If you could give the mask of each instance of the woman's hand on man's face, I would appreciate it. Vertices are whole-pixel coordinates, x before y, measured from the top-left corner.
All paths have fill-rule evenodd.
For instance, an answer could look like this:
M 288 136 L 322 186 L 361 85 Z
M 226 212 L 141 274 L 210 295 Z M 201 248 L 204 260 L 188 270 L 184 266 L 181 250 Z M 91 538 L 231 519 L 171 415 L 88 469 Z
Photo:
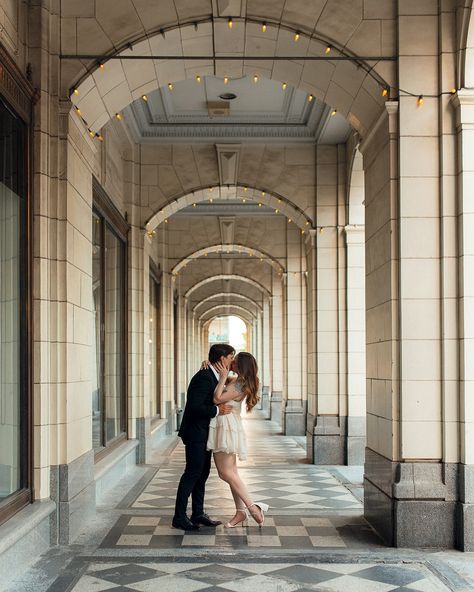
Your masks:
M 215 363 L 214 365 L 221 378 L 223 378 L 221 377 L 227 378 L 228 375 L 230 370 L 228 366 L 221 360 Z

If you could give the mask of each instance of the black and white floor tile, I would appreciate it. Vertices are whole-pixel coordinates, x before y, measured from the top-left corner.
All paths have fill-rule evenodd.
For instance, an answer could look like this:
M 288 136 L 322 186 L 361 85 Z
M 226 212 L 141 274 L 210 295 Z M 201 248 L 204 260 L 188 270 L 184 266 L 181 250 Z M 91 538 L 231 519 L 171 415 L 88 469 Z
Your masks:
M 326 563 L 308 564 L 286 563 L 181 563 L 151 562 L 143 563 L 135 562 L 92 563 L 73 587 L 72 592 L 110 591 L 123 592 L 221 592 L 225 591 L 240 592 L 301 592 L 311 591 L 340 592 L 409 592 L 449 592 L 448 588 L 422 565 L 393 565 L 369 563 Z

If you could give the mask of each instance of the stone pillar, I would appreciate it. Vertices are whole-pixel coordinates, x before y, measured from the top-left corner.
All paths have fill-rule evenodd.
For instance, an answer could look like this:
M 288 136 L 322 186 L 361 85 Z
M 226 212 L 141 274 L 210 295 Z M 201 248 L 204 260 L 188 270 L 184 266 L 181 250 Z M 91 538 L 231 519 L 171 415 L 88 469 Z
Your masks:
M 286 384 L 284 389 L 286 393 L 284 413 L 284 431 L 286 435 L 305 435 L 306 403 L 303 393 L 303 316 L 306 312 L 302 310 L 303 302 L 303 276 L 300 232 L 298 228 L 293 225 L 288 224 L 287 231 L 287 269 L 285 287 L 285 302 L 286 306 L 284 343 L 286 347 L 284 351 Z
M 458 188 L 459 192 L 458 211 L 459 257 L 459 282 L 460 292 L 459 296 L 460 362 L 460 419 L 459 428 L 460 458 L 459 471 L 460 477 L 459 490 L 457 539 L 458 545 L 464 551 L 474 551 L 474 407 L 472 403 L 474 399 L 474 370 L 473 363 L 474 341 L 474 204 L 473 196 L 474 172 L 474 89 L 461 89 L 453 100 L 457 111 L 458 159 Z
M 263 302 L 262 318 L 263 332 L 262 336 L 263 348 L 263 362 L 262 385 L 262 409 L 265 417 L 269 417 L 270 407 L 270 393 L 272 388 L 271 377 L 271 330 L 270 317 L 271 313 L 270 300 L 268 297 L 264 297 Z
M 363 226 L 345 226 L 346 252 L 346 294 L 347 358 L 347 426 L 346 459 L 348 465 L 360 465 L 364 464 L 366 437 L 365 355 L 365 231 Z
M 282 420 L 283 376 L 283 322 L 282 279 L 273 269 L 272 271 L 271 322 L 271 342 L 272 346 L 271 350 L 272 364 L 272 388 L 270 402 L 270 414 L 271 420 L 281 424 Z
M 318 228 L 314 236 L 315 246 L 313 269 L 316 293 L 314 298 L 313 307 L 315 334 L 316 397 L 314 408 L 314 420 L 310 418 L 313 425 L 313 449 L 310 456 L 315 464 L 330 465 L 346 464 L 346 453 L 347 418 L 345 389 L 345 346 L 341 334 L 343 335 L 344 300 L 343 296 L 344 262 L 341 258 L 343 252 L 342 235 L 339 223 L 341 213 L 340 201 L 344 192 L 339 187 L 345 166 L 345 161 L 337 146 L 317 146 L 317 212 Z

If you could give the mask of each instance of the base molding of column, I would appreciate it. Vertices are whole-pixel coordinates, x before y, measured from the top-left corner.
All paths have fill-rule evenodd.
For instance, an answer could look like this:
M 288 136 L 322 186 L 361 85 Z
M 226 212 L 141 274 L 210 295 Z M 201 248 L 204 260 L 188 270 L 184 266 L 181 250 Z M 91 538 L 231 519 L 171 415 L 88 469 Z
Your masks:
M 265 418 L 268 419 L 270 418 L 270 390 L 268 386 L 263 386 L 262 389 L 261 405 L 261 409 Z
M 306 401 L 287 399 L 284 411 L 284 434 L 290 436 L 304 436 L 306 432 L 306 415 L 307 405 Z
M 281 426 L 282 422 L 282 411 L 283 395 L 282 391 L 272 391 L 270 401 L 270 419 L 276 423 Z
M 459 464 L 459 477 L 460 501 L 457 508 L 457 535 L 457 545 L 460 550 L 467 552 L 474 552 L 474 465 Z
M 346 445 L 347 421 L 345 417 L 329 416 L 316 416 L 314 421 L 313 434 L 313 464 L 318 465 L 344 465 L 346 461 Z
M 51 544 L 70 544 L 76 537 L 83 527 L 85 522 L 94 518 L 96 510 L 96 492 L 95 475 L 94 452 L 90 450 L 70 463 L 52 466 L 50 472 L 50 481 L 51 499 L 56 502 L 56 511 L 51 514 L 50 523 Z
M 366 519 L 388 545 L 399 547 L 419 547 L 454 548 L 458 538 L 456 520 L 458 481 L 458 465 L 453 463 L 405 462 L 394 462 L 367 448 L 364 481 L 364 511 Z

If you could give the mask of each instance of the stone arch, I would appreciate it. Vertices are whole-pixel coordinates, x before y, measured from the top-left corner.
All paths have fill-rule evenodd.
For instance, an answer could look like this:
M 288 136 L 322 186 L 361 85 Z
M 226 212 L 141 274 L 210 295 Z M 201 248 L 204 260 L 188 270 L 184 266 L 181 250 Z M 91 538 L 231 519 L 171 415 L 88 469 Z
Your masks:
M 179 263 L 175 265 L 171 272 L 174 275 L 178 274 L 181 269 L 185 268 L 189 261 L 203 257 L 210 253 L 242 253 L 251 256 L 256 256 L 270 265 L 276 272 L 283 273 L 286 269 L 277 260 L 269 254 L 265 252 L 255 248 L 248 247 L 244 245 L 236 244 L 226 244 L 222 243 L 203 248 L 196 251 L 183 258 Z
M 196 312 L 198 308 L 204 304 L 209 302 L 217 298 L 227 298 L 225 297 L 239 298 L 243 300 L 252 304 L 260 313 L 262 310 L 262 306 L 256 302 L 246 295 L 238 293 L 239 292 L 223 292 L 212 295 L 205 298 L 195 305 L 192 312 Z
M 474 88 L 474 11 L 473 0 L 468 0 L 467 2 L 463 2 L 459 9 L 462 12 L 459 19 L 460 23 L 460 30 L 459 34 L 460 42 L 460 50 L 458 56 L 458 73 L 459 79 L 457 84 L 458 88 Z
M 188 298 L 192 295 L 191 294 L 201 287 L 207 284 L 215 281 L 224 280 L 237 280 L 250 285 L 259 290 L 263 295 L 267 296 L 271 295 L 268 289 L 264 286 L 258 282 L 256 280 L 239 275 L 231 274 L 218 274 L 201 280 L 192 286 L 187 291 L 184 296 Z
M 151 232 L 158 226 L 174 214 L 186 207 L 216 199 L 228 200 L 237 198 L 263 204 L 274 209 L 276 212 L 286 216 L 288 220 L 295 223 L 301 230 L 305 232 L 311 227 L 312 223 L 310 217 L 306 215 L 304 211 L 284 196 L 278 194 L 273 191 L 269 192 L 263 188 L 259 189 L 241 185 L 237 185 L 232 187 L 214 186 L 197 189 L 180 197 L 174 199 L 166 204 L 147 221 L 145 225 L 147 232 Z
M 374 66 L 342 46 L 333 48 L 333 57 L 347 57 L 346 61 L 279 60 L 251 60 L 243 58 L 246 47 L 252 48 L 252 57 L 276 56 L 280 55 L 301 58 L 324 56 L 329 43 L 319 37 L 301 32 L 298 43 L 294 42 L 294 31 L 280 26 L 272 28 L 274 36 L 269 35 L 263 40 L 256 27 L 245 21 L 241 24 L 245 34 L 236 40 L 233 55 L 243 60 L 214 61 L 211 56 L 228 53 L 229 35 L 226 22 L 222 20 L 216 32 L 216 23 L 211 21 L 198 24 L 187 24 L 171 29 L 167 32 L 145 37 L 126 48 L 107 57 L 107 61 L 96 59 L 85 75 L 75 81 L 71 89 L 71 99 L 78 113 L 92 132 L 98 133 L 107 122 L 135 100 L 156 89 L 182 80 L 211 75 L 237 77 L 256 75 L 300 88 L 334 108 L 347 119 L 354 129 L 364 136 L 382 112 L 385 100 L 381 92 L 383 88 L 394 87 L 395 68 L 387 67 L 387 62 L 380 62 Z M 171 59 L 176 56 L 205 57 L 199 61 Z M 150 59 L 137 60 L 133 56 L 146 56 Z M 156 60 L 151 57 L 160 55 L 163 59 Z
M 248 333 L 250 333 L 252 328 L 252 319 L 244 317 L 241 312 L 237 311 L 229 316 L 235 316 L 242 320 L 245 323 Z M 208 319 L 203 322 L 201 326 L 204 331 L 209 327 L 213 320 L 225 317 L 230 315 L 227 314 L 217 313 Z
M 237 310 L 241 312 L 241 313 L 245 313 L 249 315 L 252 320 L 253 321 L 257 320 L 256 319 L 255 315 L 250 311 L 239 305 L 233 304 L 219 304 L 207 310 L 200 315 L 198 319 L 199 322 L 202 322 L 203 318 L 209 314 L 209 313 L 218 311 L 223 310 L 227 312 Z

